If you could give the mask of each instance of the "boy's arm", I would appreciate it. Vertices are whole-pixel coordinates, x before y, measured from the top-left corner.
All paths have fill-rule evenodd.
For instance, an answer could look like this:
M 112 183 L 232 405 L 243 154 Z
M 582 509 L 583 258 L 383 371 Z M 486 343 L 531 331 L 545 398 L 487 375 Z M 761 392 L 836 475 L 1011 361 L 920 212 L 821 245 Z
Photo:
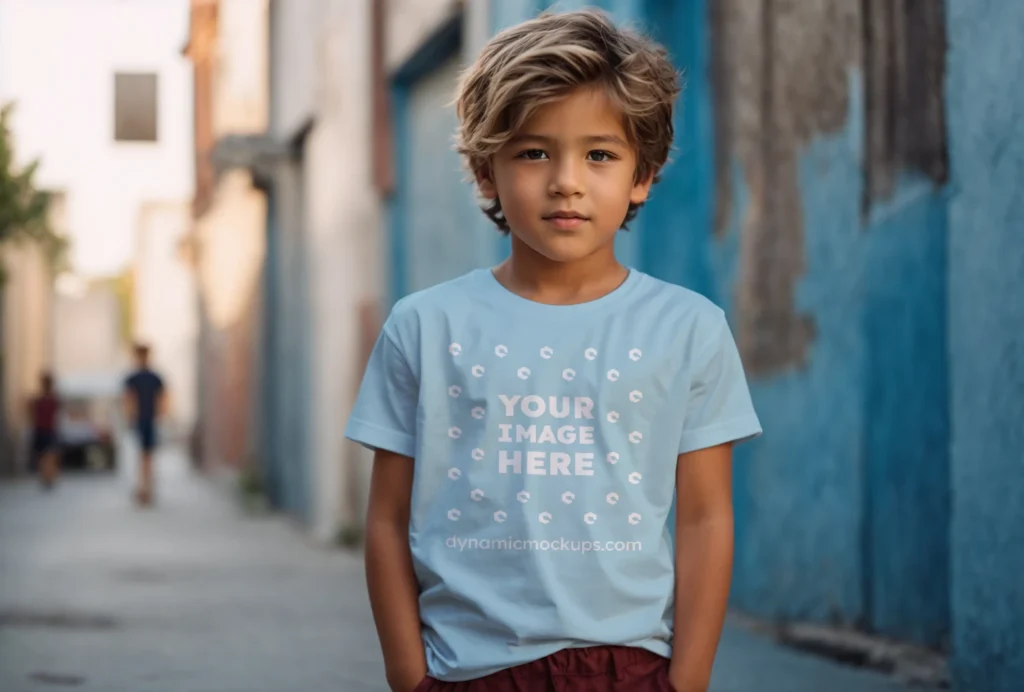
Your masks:
M 712 668 L 724 622 L 732 572 L 734 528 L 731 489 L 732 443 L 728 443 L 679 455 L 676 474 L 677 504 L 676 510 L 674 643 L 669 679 L 677 692 L 706 692 L 710 683 Z
M 167 417 L 170 413 L 170 396 L 165 385 L 161 385 L 157 400 L 157 406 L 156 410 L 158 415 L 162 417 Z
M 419 585 L 414 572 L 409 542 L 409 524 L 414 462 L 411 458 L 379 449 L 375 454 L 372 470 L 366 532 L 365 565 L 371 606 L 384 658 L 387 680 L 393 692 L 410 692 L 428 675 L 422 639 L 418 602 Z

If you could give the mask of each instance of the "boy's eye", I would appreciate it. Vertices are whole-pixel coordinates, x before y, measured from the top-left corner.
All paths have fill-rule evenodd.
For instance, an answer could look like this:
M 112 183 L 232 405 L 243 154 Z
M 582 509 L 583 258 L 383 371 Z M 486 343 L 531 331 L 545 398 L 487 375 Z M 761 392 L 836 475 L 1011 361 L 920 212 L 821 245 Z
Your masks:
M 527 149 L 516 155 L 516 158 L 531 160 L 540 160 L 547 156 L 545 151 L 538 149 Z
M 598 162 L 606 162 L 616 159 L 615 155 L 610 152 L 603 150 L 595 150 L 588 153 L 588 157 L 592 160 Z

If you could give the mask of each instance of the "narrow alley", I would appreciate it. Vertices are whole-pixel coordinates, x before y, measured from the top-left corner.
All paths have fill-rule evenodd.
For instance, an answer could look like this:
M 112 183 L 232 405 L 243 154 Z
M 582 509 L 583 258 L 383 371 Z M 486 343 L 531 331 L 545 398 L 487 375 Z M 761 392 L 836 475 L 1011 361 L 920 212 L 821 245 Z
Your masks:
M 0 691 L 31 692 L 68 688 L 88 692 L 386 692 L 383 669 L 366 594 L 360 556 L 315 545 L 279 515 L 250 516 L 240 509 L 229 488 L 195 474 L 181 453 L 169 448 L 159 460 L 159 503 L 153 511 L 140 511 L 130 504 L 131 463 L 118 475 L 68 476 L 52 495 L 28 479 L 0 484 L 0 649 Z M 716 692 L 896 692 L 904 688 L 877 674 L 847 668 L 785 649 L 730 623 L 723 639 L 712 689 Z
M 383 671 L 363 582 L 361 560 L 343 552 L 312 547 L 298 530 L 278 518 L 252 518 L 234 507 L 228 490 L 193 475 L 183 456 L 167 450 L 159 460 L 159 503 L 153 511 L 139 511 L 131 503 L 128 477 L 67 477 L 53 495 L 44 495 L 36 483 L 23 481 L 0 487 L 0 645 L 0 691 L 15 692 L 68 688 L 101 692 L 247 692 L 288 690 L 373 692 L 384 690 Z

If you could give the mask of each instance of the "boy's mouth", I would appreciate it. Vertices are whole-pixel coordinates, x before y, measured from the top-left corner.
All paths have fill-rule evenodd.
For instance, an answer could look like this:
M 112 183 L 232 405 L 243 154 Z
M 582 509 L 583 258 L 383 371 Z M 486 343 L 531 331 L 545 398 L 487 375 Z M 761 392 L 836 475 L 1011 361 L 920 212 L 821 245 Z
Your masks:
M 579 212 L 568 210 L 561 210 L 544 215 L 543 219 L 552 223 L 558 228 L 562 230 L 571 230 L 576 228 L 590 218 Z

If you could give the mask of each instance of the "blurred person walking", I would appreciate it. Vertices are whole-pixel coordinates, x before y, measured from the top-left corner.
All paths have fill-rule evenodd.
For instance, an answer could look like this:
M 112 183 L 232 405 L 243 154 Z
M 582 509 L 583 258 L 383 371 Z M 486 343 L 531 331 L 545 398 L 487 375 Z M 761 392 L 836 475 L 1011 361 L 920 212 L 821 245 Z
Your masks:
M 58 478 L 60 469 L 59 454 L 58 417 L 60 402 L 56 393 L 52 373 L 45 372 L 40 375 L 41 393 L 29 401 L 29 413 L 31 424 L 31 450 L 30 468 L 34 470 L 38 469 L 43 488 L 49 490 L 53 488 Z
M 138 437 L 141 451 L 139 482 L 135 496 L 136 502 L 141 506 L 152 505 L 154 492 L 153 465 L 153 457 L 157 444 L 157 417 L 166 412 L 166 391 L 162 378 L 149 367 L 150 348 L 139 343 L 135 348 L 136 369 L 125 379 L 124 398 L 126 416 Z

